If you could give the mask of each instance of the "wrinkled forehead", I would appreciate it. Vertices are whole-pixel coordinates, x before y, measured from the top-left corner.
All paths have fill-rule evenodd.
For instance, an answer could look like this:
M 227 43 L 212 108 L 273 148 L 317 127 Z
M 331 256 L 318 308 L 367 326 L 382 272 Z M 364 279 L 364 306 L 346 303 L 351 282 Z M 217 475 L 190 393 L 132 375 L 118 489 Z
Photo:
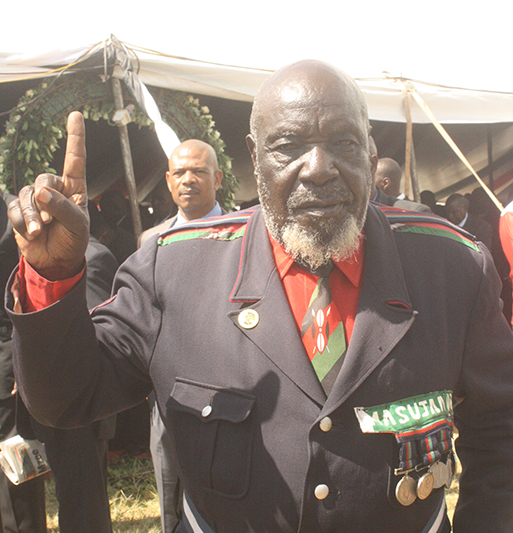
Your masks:
M 348 120 L 361 123 L 366 127 L 368 123 L 367 107 L 362 93 L 354 81 L 344 73 L 330 67 L 315 65 L 308 65 L 302 68 L 298 65 L 291 69 L 285 69 L 276 73 L 263 85 L 256 97 L 252 112 L 252 125 L 256 134 L 262 124 L 290 110 L 304 108 L 316 108 L 320 110 L 332 107 L 342 109 Z

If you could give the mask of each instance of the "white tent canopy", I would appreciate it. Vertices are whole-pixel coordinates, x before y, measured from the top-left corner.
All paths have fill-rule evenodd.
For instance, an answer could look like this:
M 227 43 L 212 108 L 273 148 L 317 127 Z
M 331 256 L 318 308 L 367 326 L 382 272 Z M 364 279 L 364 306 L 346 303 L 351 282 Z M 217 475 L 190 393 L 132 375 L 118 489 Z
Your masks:
M 424 81 L 417 81 L 383 74 L 375 77 L 355 78 L 368 103 L 369 115 L 372 120 L 396 123 L 406 123 L 404 99 L 405 85 L 417 94 L 438 121 L 452 129 L 457 145 L 463 144 L 462 151 L 477 172 L 489 164 L 489 148 L 486 141 L 491 142 L 493 160 L 499 159 L 513 150 L 513 127 L 504 123 L 513 123 L 513 93 L 442 86 Z M 144 84 L 232 100 L 250 102 L 261 84 L 273 71 L 267 70 L 225 65 L 175 56 L 124 43 L 130 54 L 134 70 Z M 102 51 L 111 41 L 107 39 L 96 44 L 34 52 L 14 53 L 0 52 L 0 84 L 11 81 L 52 76 L 69 67 L 79 69 L 81 60 Z M 468 168 L 446 146 L 437 132 L 420 139 L 418 133 L 414 136 L 420 188 L 438 191 L 447 189 L 449 185 L 469 176 Z M 248 163 L 240 160 L 238 174 L 242 179 L 242 199 L 247 199 L 256 193 Z M 415 99 L 410 96 L 411 119 L 414 124 L 430 124 L 431 120 Z M 513 163 L 506 162 L 499 170 L 499 192 L 513 183 Z M 483 128 L 491 124 L 499 126 L 488 137 Z M 476 187 L 478 183 L 473 181 L 460 191 L 465 192 Z M 468 135 L 481 125 L 480 134 Z
M 138 46 L 126 45 L 133 55 L 133 63 L 143 83 L 148 85 L 243 101 L 251 101 L 259 87 L 272 71 L 230 66 L 177 57 L 145 49 Z M 466 89 L 442 86 L 423 81 L 407 80 L 420 95 L 440 123 L 465 124 L 513 122 L 513 93 Z M 71 65 L 88 54 L 100 51 L 108 43 L 109 39 L 102 43 L 69 49 L 62 49 L 37 53 L 14 54 L 0 53 L 0 82 L 5 82 L 54 74 L 56 69 Z M 397 122 L 406 122 L 403 98 L 403 85 L 400 80 L 386 75 L 374 78 L 355 78 L 367 100 L 370 118 L 375 120 Z M 431 123 L 429 119 L 419 106 L 411 103 L 412 122 L 417 123 Z

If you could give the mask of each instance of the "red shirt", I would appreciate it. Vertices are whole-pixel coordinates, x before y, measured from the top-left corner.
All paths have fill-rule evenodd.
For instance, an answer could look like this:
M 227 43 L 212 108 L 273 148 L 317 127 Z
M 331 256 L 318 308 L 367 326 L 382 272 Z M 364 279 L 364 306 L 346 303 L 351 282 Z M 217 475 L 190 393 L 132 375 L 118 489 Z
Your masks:
M 337 307 L 344 325 L 347 346 L 352 335 L 362 283 L 364 239 L 360 237 L 360 246 L 354 256 L 349 260 L 334 262 L 335 268 L 330 272 L 330 289 L 333 304 Z M 282 281 L 288 301 L 300 334 L 303 320 L 308 308 L 309 302 L 318 278 L 297 264 L 273 238 L 269 235 L 278 272 Z

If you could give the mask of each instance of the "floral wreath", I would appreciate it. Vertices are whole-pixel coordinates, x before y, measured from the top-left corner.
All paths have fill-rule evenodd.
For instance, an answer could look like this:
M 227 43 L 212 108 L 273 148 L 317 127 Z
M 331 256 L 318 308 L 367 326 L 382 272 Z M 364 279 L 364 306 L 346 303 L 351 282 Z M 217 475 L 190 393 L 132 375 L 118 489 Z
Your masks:
M 24 186 L 33 183 L 38 174 L 57 172 L 51 166 L 60 141 L 66 134 L 66 122 L 68 114 L 75 109 L 81 111 L 85 118 L 95 121 L 105 120 L 114 126 L 112 118 L 116 110 L 109 86 L 96 75 L 79 73 L 62 77 L 58 82 L 43 82 L 36 88 L 27 90 L 11 113 L 5 128 L 5 133 L 0 139 L 0 188 L 15 194 Z M 239 181 L 231 171 L 231 159 L 225 152 L 225 145 L 207 106 L 201 106 L 198 99 L 184 92 L 149 88 L 161 112 L 163 120 L 174 130 L 181 141 L 191 138 L 201 139 L 213 147 L 217 155 L 219 167 L 223 172 L 223 179 L 216 197 L 223 208 L 230 212 L 234 206 L 234 193 Z M 131 121 L 140 127 L 153 127 L 153 122 L 143 113 L 127 90 L 123 89 L 124 104 L 133 103 L 135 108 L 131 116 Z

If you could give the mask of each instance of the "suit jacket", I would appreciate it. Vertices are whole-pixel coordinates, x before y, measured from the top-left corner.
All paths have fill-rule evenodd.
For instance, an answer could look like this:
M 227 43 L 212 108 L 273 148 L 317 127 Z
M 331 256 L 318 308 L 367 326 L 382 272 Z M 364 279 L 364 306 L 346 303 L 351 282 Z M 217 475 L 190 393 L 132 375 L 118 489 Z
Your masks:
M 492 250 L 492 244 L 493 230 L 491 225 L 485 220 L 478 216 L 469 213 L 467 220 L 464 225 L 463 229 L 475 236 L 477 240 L 481 241 L 482 243 L 486 245 L 489 250 Z
M 176 221 L 177 215 L 167 218 L 163 221 L 157 225 L 147 229 L 141 233 L 138 239 L 138 248 L 140 248 L 151 236 L 158 235 L 164 232 L 173 227 Z
M 156 235 L 164 233 L 170 229 L 175 225 L 177 219 L 177 215 L 167 218 L 159 224 L 142 232 L 138 239 L 138 249 L 150 238 Z M 222 209 L 222 215 L 227 213 L 225 209 Z
M 162 416 L 173 442 L 180 479 L 200 515 L 216 532 L 373 532 L 420 533 L 443 499 L 443 488 L 405 508 L 393 497 L 397 482 L 398 446 L 393 435 L 362 433 L 353 408 L 379 405 L 433 391 L 454 390 L 459 456 L 463 464 L 455 533 L 511 532 L 513 521 L 513 435 L 513 336 L 499 306 L 499 281 L 488 250 L 463 237 L 449 222 L 428 215 L 429 228 L 418 221 L 419 216 L 369 205 L 365 230 L 364 278 L 353 332 L 340 373 L 327 399 L 308 359 L 276 269 L 262 213 L 259 207 L 221 219 L 185 225 L 147 243 L 119 269 L 114 288 L 117 298 L 88 315 L 82 282 L 59 302 L 39 312 L 25 315 L 11 314 L 15 328 L 17 380 L 32 413 L 46 423 L 66 426 L 82 423 L 137 404 L 154 387 Z M 246 307 L 258 312 L 259 322 L 249 330 L 238 316 Z M 319 501 L 313 492 L 320 483 L 329 486 L 329 496 Z M 334 422 L 330 431 L 321 431 L 320 422 L 326 415 Z M 12 296 L 7 292 L 7 306 L 12 310 Z
M 381 189 L 377 188 L 377 194 L 375 199 L 373 202 L 387 206 L 401 209 L 406 210 L 415 211 L 425 213 L 433 213 L 430 207 L 424 204 L 415 202 L 408 199 L 400 199 L 395 197 L 389 196 L 382 192 Z

